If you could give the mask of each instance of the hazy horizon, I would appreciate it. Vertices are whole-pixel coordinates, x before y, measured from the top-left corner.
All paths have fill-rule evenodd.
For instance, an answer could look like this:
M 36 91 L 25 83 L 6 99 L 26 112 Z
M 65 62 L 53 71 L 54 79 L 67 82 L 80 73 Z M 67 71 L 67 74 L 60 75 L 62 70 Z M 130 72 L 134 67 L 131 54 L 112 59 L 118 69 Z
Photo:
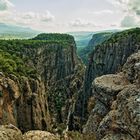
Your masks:
M 140 27 L 140 0 L 58 0 L 35 0 L 37 1 L 31 0 L 25 0 L 22 2 L 18 0 L 0 0 L 0 22 L 3 23 L 21 26 L 25 27 L 29 27 L 36 30 L 44 32 L 62 32 L 95 31 L 108 30 L 115 29 L 119 29 L 135 27 Z

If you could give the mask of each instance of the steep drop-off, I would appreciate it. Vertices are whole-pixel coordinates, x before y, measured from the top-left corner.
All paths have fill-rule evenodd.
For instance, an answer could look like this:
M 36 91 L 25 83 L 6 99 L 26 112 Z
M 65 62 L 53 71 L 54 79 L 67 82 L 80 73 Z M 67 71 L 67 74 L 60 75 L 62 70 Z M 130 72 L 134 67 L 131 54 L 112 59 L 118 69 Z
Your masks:
M 73 37 L 69 35 L 53 34 L 42 34 L 31 40 L 11 40 L 7 41 L 3 40 L 0 41 L 0 54 L 1 64 L 0 68 L 1 72 L 0 83 L 0 106 L 1 110 L 0 115 L 0 124 L 7 124 L 11 123 L 19 127 L 23 131 L 38 129 L 43 130 L 50 130 L 55 129 L 61 124 L 64 128 L 69 127 L 68 124 L 69 124 L 67 120 L 69 116 L 69 112 L 72 107 L 71 105 L 75 102 L 76 98 L 75 97 L 78 93 L 82 85 L 84 71 L 84 67 L 79 59 L 76 54 L 76 48 L 75 43 Z
M 107 74 L 112 74 L 117 72 L 121 70 L 128 57 L 135 52 L 137 52 L 140 48 L 140 29 L 138 28 L 134 28 L 136 29 L 125 30 L 127 31 L 118 32 L 114 34 L 106 41 L 101 44 L 96 46 L 90 56 L 86 70 L 85 74 L 83 91 L 79 94 L 77 102 L 75 108 L 75 117 L 79 117 L 81 123 L 83 123 L 87 121 L 90 111 L 93 109 L 95 100 L 92 97 L 94 94 L 91 89 L 92 82 L 96 77 Z
M 4 137 L 7 138 L 8 134 L 14 139 L 14 135 L 22 139 L 41 138 L 43 139 L 49 137 L 59 139 L 59 136 L 46 132 L 46 130 L 58 134 L 62 134 L 65 140 L 67 140 L 69 136 L 73 139 L 79 137 L 83 140 L 89 138 L 94 139 L 95 136 L 98 140 L 127 139 L 132 139 L 139 140 L 139 91 L 140 79 L 139 68 L 140 54 L 137 50 L 140 50 L 140 28 L 136 28 L 114 34 L 101 44 L 94 47 L 94 49 L 90 56 L 86 70 L 83 64 L 76 54 L 76 47 L 74 39 L 72 36 L 64 34 L 41 34 L 34 38 L 29 40 L 1 40 L 0 43 L 0 125 L 5 125 L 0 127 L 0 137 Z M 85 132 L 85 134 L 70 132 L 72 130 L 76 130 Z M 15 126 L 17 126 L 22 132 L 26 132 L 23 137 L 21 133 Z M 31 130 L 45 130 L 43 131 L 29 131 Z M 129 56 L 136 52 L 138 52 L 130 57 Z M 120 72 L 116 76 L 116 72 Z M 88 138 L 86 133 L 88 133 Z
M 140 131 L 139 127 L 140 123 L 140 50 L 139 52 L 132 55 L 127 59 L 127 61 L 124 66 L 122 72 L 115 75 L 114 74 L 106 75 L 97 78 L 93 81 L 92 85 L 93 93 L 93 98 L 96 100 L 92 111 L 85 127 L 84 128 L 84 132 L 87 133 L 92 133 L 96 134 L 97 139 L 100 140 L 121 140 L 119 139 L 128 140 L 139 140 L 140 138 Z
M 106 40 L 107 40 L 111 37 L 112 33 L 110 32 L 104 32 L 102 33 L 98 33 L 93 35 L 91 40 L 89 41 L 88 45 L 87 45 L 84 47 L 80 49 L 79 48 L 78 54 L 81 58 L 83 62 L 87 65 L 88 63 L 88 58 L 91 52 L 93 51 L 94 47 L 102 43 Z

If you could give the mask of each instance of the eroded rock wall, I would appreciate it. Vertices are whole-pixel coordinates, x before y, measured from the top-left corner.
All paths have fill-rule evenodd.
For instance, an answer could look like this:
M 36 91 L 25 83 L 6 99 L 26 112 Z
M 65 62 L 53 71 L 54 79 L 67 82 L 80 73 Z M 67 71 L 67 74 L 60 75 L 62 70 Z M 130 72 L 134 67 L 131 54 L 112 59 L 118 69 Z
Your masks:
M 96 46 L 91 54 L 89 58 L 88 66 L 87 66 L 85 74 L 84 81 L 83 91 L 79 94 L 78 99 L 76 105 L 75 116 L 80 118 L 81 120 L 81 122 L 86 123 L 87 120 L 90 112 L 88 108 L 88 105 L 90 101 L 90 96 L 91 98 L 94 94 L 94 92 L 92 92 L 92 83 L 95 78 L 104 75 L 109 74 L 113 74 L 120 71 L 130 55 L 138 51 L 140 48 L 139 35 L 140 31 L 139 27 L 135 29 L 129 30 L 116 33 L 115 33 L 107 40 L 101 44 Z
M 48 130 L 55 129 L 60 125 L 58 124 L 63 124 L 63 129 L 66 129 L 70 123 L 66 120 L 69 118 L 69 111 L 73 113 L 73 107 L 75 103 L 77 95 L 83 83 L 84 66 L 78 57 L 76 53 L 76 48 L 74 39 L 69 43 L 55 43 L 49 42 L 51 43 L 46 42 L 41 46 L 35 46 L 31 47 L 25 44 L 21 51 L 17 52 L 22 59 L 27 59 L 26 65 L 35 69 L 38 76 L 34 78 L 22 76 L 17 76 L 9 74 L 5 75 L 1 73 L 0 82 L 0 109 L 1 107 L 0 114 L 0 124 L 8 124 L 10 123 L 16 126 L 24 132 L 30 130 Z M 19 40 L 19 44 L 24 42 L 20 41 Z M 37 42 L 31 42 L 36 43 Z
M 140 138 L 140 133 L 139 129 L 140 123 L 140 117 L 139 113 L 140 109 L 140 89 L 139 87 L 140 83 L 139 79 L 140 77 L 139 73 L 140 71 L 139 67 L 140 59 L 140 50 L 139 52 L 130 56 L 125 64 L 123 68 L 123 72 L 119 73 L 116 75 L 106 75 L 95 79 L 92 85 L 93 85 L 93 89 L 94 97 L 96 100 L 95 106 L 92 111 L 85 127 L 84 128 L 84 132 L 87 133 L 95 133 L 97 137 L 97 139 L 108 140 L 114 139 L 117 140 L 123 139 L 126 140 L 130 139 L 139 140 Z

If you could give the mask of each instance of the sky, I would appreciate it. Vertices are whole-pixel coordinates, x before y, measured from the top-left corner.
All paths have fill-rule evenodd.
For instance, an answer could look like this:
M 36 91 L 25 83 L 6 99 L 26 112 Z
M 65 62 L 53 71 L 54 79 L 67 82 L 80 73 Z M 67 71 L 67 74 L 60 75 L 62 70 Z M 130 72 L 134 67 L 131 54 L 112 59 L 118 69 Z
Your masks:
M 0 23 L 4 23 L 22 26 L 29 27 L 36 30 L 48 32 L 61 32 L 84 31 L 95 31 L 113 29 L 127 28 L 136 27 L 140 26 L 140 0 L 22 0 L 24 1 L 18 0 L 0 0 Z

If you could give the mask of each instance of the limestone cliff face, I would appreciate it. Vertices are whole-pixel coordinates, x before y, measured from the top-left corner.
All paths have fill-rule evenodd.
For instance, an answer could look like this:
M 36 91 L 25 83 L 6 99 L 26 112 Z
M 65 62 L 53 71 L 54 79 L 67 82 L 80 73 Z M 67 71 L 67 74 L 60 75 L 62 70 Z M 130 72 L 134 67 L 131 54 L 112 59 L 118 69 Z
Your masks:
M 26 66 L 33 68 L 36 72 L 36 77 L 18 76 L 18 77 L 9 73 L 3 74 L 1 72 L 0 83 L 0 103 L 1 101 L 0 108 L 1 108 L 0 113 L 0 124 L 9 124 L 9 123 L 13 124 L 19 128 L 23 131 L 34 130 L 38 129 L 41 130 L 49 130 L 52 128 L 56 129 L 59 124 L 64 124 L 65 129 L 68 123 L 69 124 L 67 120 L 69 115 L 69 111 L 73 111 L 72 107 L 75 102 L 76 98 L 75 97 L 78 93 L 82 85 L 84 70 L 83 65 L 79 59 L 76 54 L 76 48 L 74 40 L 72 36 L 66 36 L 71 41 L 65 41 L 61 44 L 60 41 L 43 41 L 38 43 L 37 44 L 38 40 L 29 40 L 30 44 L 26 44 L 24 41 L 20 40 L 16 42 L 21 48 L 14 52 L 27 61 L 25 61 Z M 12 45 L 12 41 L 7 43 L 10 43 L 8 44 Z M 58 37 L 62 37 L 59 34 Z M 23 47 L 20 46 L 23 45 Z
M 137 125 L 139 121 L 138 105 L 139 101 L 138 94 L 139 96 L 140 75 L 139 70 L 139 60 L 140 52 L 133 55 L 127 60 L 129 56 L 140 49 L 140 37 L 139 39 L 140 29 L 134 29 L 114 34 L 111 38 L 100 45 L 96 46 L 92 54 L 91 54 L 89 63 L 85 73 L 85 68 L 76 54 L 76 46 L 73 37 L 65 35 L 65 36 L 58 35 L 53 36 L 49 35 L 37 38 L 30 40 L 0 41 L 0 48 L 0 69 L 0 125 L 4 124 L 5 125 L 10 123 L 18 127 L 23 132 L 31 130 L 52 130 L 57 133 L 66 130 L 82 130 L 83 126 L 85 123 L 84 132 L 96 134 L 97 139 L 117 139 L 121 138 L 134 139 L 139 140 L 139 133 Z M 41 134 L 37 131 L 36 134 L 40 136 L 43 133 L 43 138 L 46 137 L 47 133 L 41 132 Z M 94 78 L 106 74 L 112 74 L 103 76 L 96 79 Z M 123 71 L 117 75 L 113 75 L 118 71 Z M 32 132 L 27 136 L 34 136 Z M 56 36 L 58 40 L 54 40 Z M 125 111 L 121 109 L 126 108 Z M 22 70 L 23 67 L 26 71 Z
M 0 126 L 0 139 L 3 140 L 60 140 L 60 137 L 50 133 L 46 131 L 38 131 L 40 130 L 29 131 L 24 134 L 22 134 L 22 133 L 18 128 L 11 124 L 9 125 L 4 125 Z
M 93 50 L 94 48 L 95 47 L 100 44 L 104 42 L 104 41 L 109 39 L 113 33 L 109 32 L 104 32 L 102 33 L 98 33 L 93 35 L 91 40 L 89 41 L 88 45 L 83 47 L 82 49 L 78 51 L 78 55 L 80 56 L 82 60 L 85 64 L 86 66 L 88 63 L 88 57 Z
M 7 79 L 1 72 L 0 77 L 0 123 L 2 124 L 6 124 L 7 122 L 11 122 L 13 124 L 17 124 L 14 113 L 15 113 L 14 106 L 15 108 L 15 102 L 19 97 L 20 96 L 19 89 L 17 81 L 14 81 L 8 77 Z
M 13 125 L 9 124 L 11 125 L 1 125 L 0 128 L 0 139 L 3 140 L 26 140 L 24 139 L 23 138 L 22 133 L 18 128 Z
M 124 66 L 122 72 L 117 74 L 117 75 L 112 74 L 99 77 L 94 80 L 92 85 L 93 93 L 93 97 L 95 98 L 96 102 L 85 127 L 84 128 L 84 132 L 87 133 L 95 133 L 97 137 L 97 139 L 107 140 L 111 140 L 113 139 L 118 140 L 122 139 L 127 140 L 131 139 L 138 140 L 140 139 L 140 129 L 139 131 L 140 119 L 139 112 L 140 108 L 139 104 L 140 94 L 140 50 L 139 52 L 132 55 L 127 59 L 127 61 Z
M 10 123 L 17 126 L 23 131 L 25 131 L 33 129 L 41 129 L 43 130 L 48 128 L 50 123 L 49 116 L 48 107 L 47 96 L 45 92 L 45 90 L 44 83 L 37 80 L 29 79 L 25 77 L 21 77 L 20 81 L 17 77 L 16 77 L 12 75 L 7 76 L 3 75 L 1 75 L 0 80 L 0 91 L 1 95 L 0 99 L 1 103 L 0 106 L 1 110 L 0 123 L 3 124 L 8 124 Z
M 117 72 L 121 70 L 128 57 L 135 52 L 137 52 L 140 48 L 140 41 L 139 39 L 140 29 L 138 28 L 134 29 L 133 29 L 116 33 L 111 36 L 108 40 L 99 45 L 95 47 L 91 55 L 90 56 L 88 65 L 86 69 L 85 75 L 83 92 L 79 95 L 78 100 L 76 106 L 76 112 L 75 110 L 77 116 L 81 116 L 82 122 L 87 120 L 89 111 L 88 110 L 88 102 L 90 102 L 90 97 L 95 94 L 93 93 L 91 89 L 92 82 L 96 77 L 107 74 L 112 74 Z

